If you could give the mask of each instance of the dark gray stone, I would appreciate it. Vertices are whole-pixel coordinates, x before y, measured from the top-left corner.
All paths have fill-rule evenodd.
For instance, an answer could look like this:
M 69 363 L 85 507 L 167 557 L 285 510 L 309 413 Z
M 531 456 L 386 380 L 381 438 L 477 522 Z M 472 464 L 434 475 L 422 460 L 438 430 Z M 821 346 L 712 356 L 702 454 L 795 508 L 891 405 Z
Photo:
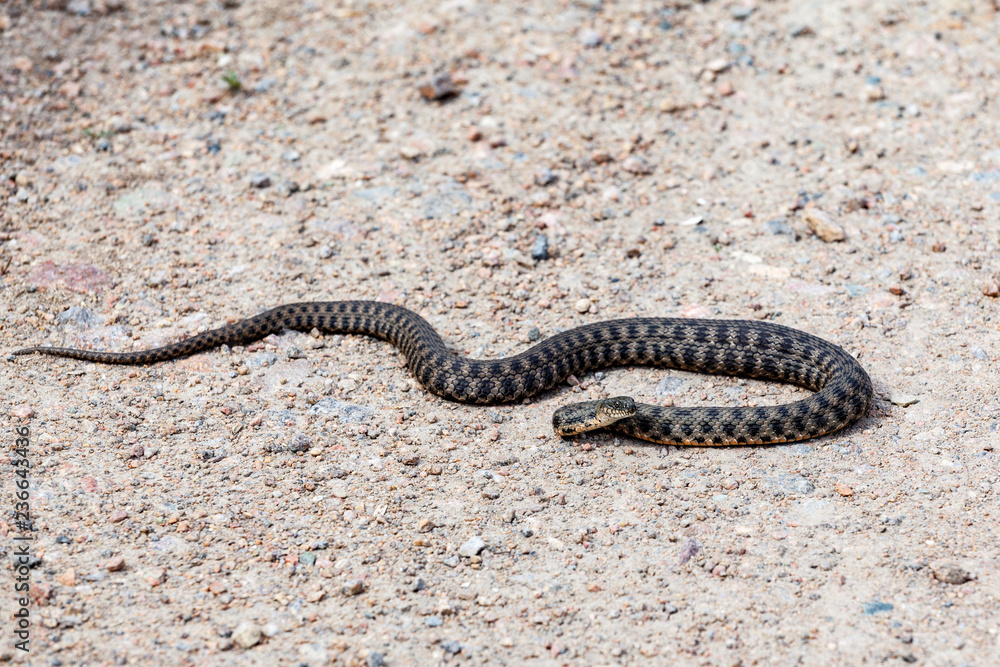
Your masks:
M 549 242 L 547 236 L 543 234 L 539 234 L 535 238 L 531 251 L 531 257 L 538 261 L 543 261 L 549 259 Z

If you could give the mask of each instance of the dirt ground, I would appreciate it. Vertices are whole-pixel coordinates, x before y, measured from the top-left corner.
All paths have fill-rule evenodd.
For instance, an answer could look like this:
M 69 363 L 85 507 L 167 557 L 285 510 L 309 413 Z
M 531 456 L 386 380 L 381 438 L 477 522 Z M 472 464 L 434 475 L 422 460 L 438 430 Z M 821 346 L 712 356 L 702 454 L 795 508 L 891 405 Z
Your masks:
M 0 413 L 8 457 L 2 462 L 4 576 L 0 660 L 45 665 L 411 664 L 1000 665 L 1000 258 L 1000 13 L 990 0 L 793 2 L 767 1 L 365 2 L 6 0 L 0 6 Z M 449 403 L 422 390 L 389 344 L 361 337 L 294 333 L 144 368 L 8 355 L 22 346 L 53 344 L 122 351 L 152 347 L 294 300 L 386 300 L 421 312 L 461 355 L 501 358 L 581 323 L 635 315 L 767 319 L 823 336 L 855 354 L 874 379 L 878 399 L 866 418 L 842 432 L 795 445 L 677 449 L 600 434 L 564 441 L 551 432 L 550 412 L 574 400 L 627 393 L 663 405 L 735 405 L 784 403 L 806 393 L 793 387 L 647 368 L 608 369 L 518 405 L 482 407 Z M 30 653 L 15 646 L 18 427 L 28 428 L 31 488 Z

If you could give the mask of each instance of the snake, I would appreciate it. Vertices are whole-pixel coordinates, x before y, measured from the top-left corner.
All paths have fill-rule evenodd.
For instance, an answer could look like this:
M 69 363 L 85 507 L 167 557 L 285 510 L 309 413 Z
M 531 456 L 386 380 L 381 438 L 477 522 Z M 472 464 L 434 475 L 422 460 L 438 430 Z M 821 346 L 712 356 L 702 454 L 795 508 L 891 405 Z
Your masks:
M 602 429 L 661 444 L 682 445 L 753 445 L 792 442 L 828 434 L 851 424 L 866 413 L 872 402 L 873 388 L 869 375 L 855 358 L 844 349 L 817 336 L 773 322 L 655 317 L 618 319 L 591 323 L 556 333 L 517 355 L 494 359 L 471 359 L 454 353 L 428 321 L 405 307 L 385 302 L 354 300 L 292 303 L 281 305 L 248 318 L 157 348 L 125 352 L 100 351 L 60 347 L 31 347 L 14 351 L 14 355 L 43 354 L 99 363 L 141 365 L 176 359 L 223 345 L 244 345 L 287 330 L 364 335 L 388 341 L 401 352 L 411 373 L 428 391 L 453 401 L 475 404 L 495 404 L 519 401 L 545 392 L 573 376 L 612 366 L 655 366 L 702 373 L 732 375 L 794 384 L 815 392 L 800 400 L 786 404 L 752 407 L 678 407 L 643 404 L 626 395 L 575 403 L 555 410 L 552 425 L 559 436 L 571 436 Z

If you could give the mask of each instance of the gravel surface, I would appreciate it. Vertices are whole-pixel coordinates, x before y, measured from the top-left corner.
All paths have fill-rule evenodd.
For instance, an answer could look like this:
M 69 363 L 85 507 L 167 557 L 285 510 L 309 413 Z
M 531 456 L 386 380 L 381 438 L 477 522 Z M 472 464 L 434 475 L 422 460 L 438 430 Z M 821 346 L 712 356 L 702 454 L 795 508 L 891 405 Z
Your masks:
M 30 656 L 15 650 L 5 621 L 0 658 L 39 664 L 526 664 L 998 664 L 1000 588 L 1000 259 L 1000 14 L 989 0 L 790 2 L 406 2 L 135 2 L 131 0 L 11 0 L 0 5 L 0 418 L 12 452 L 15 426 L 29 427 L 33 521 Z M 154 346 L 293 300 L 379 298 L 423 313 L 459 353 L 481 358 L 510 355 L 555 332 L 599 319 L 645 315 L 769 319 L 826 337 L 858 356 L 876 382 L 877 402 L 858 425 L 812 442 L 776 447 L 674 448 L 598 435 L 563 441 L 551 432 L 550 413 L 569 401 L 624 393 L 670 405 L 773 405 L 804 394 L 793 387 L 643 368 L 592 373 L 522 405 L 479 407 L 448 403 L 422 390 L 390 345 L 366 338 L 293 333 L 150 367 L 117 367 L 7 354 L 29 344 L 60 344 L 121 351 Z M 5 561 L 14 563 L 14 453 L 3 461 Z M 14 610 L 12 593 L 0 597 L 6 619 Z

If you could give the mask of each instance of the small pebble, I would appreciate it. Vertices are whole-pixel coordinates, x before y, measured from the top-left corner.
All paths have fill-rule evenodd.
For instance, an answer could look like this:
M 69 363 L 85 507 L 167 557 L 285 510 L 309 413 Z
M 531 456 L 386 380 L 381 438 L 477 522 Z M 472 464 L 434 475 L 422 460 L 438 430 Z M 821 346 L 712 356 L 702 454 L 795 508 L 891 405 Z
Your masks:
M 603 37 L 601 33 L 592 29 L 583 29 L 578 36 L 579 41 L 585 48 L 595 48 L 599 46 L 603 43 Z
M 877 102 L 886 99 L 886 93 L 884 89 L 881 85 L 866 85 L 863 91 L 862 96 L 863 100 L 870 102 Z
M 913 395 L 902 393 L 893 392 L 890 397 L 890 402 L 895 405 L 905 407 L 912 405 L 918 402 L 919 398 Z
M 145 573 L 144 582 L 152 588 L 162 585 L 166 580 L 167 577 L 166 572 L 163 568 L 155 568 Z
M 278 194 L 289 197 L 301 190 L 300 186 L 296 181 L 287 180 L 278 185 L 276 190 Z
M 635 155 L 631 155 L 622 162 L 622 168 L 627 172 L 639 175 L 645 175 L 653 173 L 653 167 L 643 159 Z
M 688 538 L 682 546 L 678 555 L 677 566 L 684 565 L 700 552 L 702 548 L 697 539 L 693 538 Z
M 578 313 L 583 314 L 587 313 L 590 309 L 591 305 L 590 299 L 582 298 L 577 301 L 574 306 L 575 309 Z
M 718 74 L 727 70 L 730 66 L 730 62 L 722 58 L 711 60 L 706 66 L 706 69 L 714 74 Z
M 843 241 L 846 237 L 842 226 L 833 222 L 829 215 L 824 211 L 815 207 L 807 207 L 804 212 L 806 223 L 809 228 L 818 238 L 827 243 Z
M 399 149 L 400 155 L 405 158 L 411 160 L 416 160 L 421 157 L 423 157 L 426 153 L 425 149 L 421 146 L 413 143 L 403 144 Z
M 557 177 L 551 169 L 547 167 L 544 167 L 534 173 L 534 183 L 539 186 L 546 186 L 556 181 Z
M 474 536 L 468 540 L 460 547 L 458 552 L 461 557 L 470 557 L 478 555 L 487 545 L 485 541 L 480 536 Z
M 249 622 L 241 622 L 232 633 L 231 638 L 234 643 L 242 648 L 247 649 L 251 648 L 259 643 L 262 638 L 262 634 L 261 630 L 256 624 Z
M 446 72 L 437 74 L 432 77 L 419 87 L 419 91 L 425 100 L 442 100 L 457 94 L 458 90 L 450 74 Z
M 892 604 L 876 600 L 863 604 L 863 613 L 866 615 L 872 615 L 891 611 L 895 608 Z
M 251 179 L 250 183 L 253 188 L 260 189 L 268 188 L 271 184 L 271 178 L 266 174 L 255 174 Z
M 33 409 L 31 407 L 24 405 L 14 407 L 10 411 L 10 415 L 13 417 L 18 418 L 23 420 L 31 418 L 35 414 Z
M 342 586 L 341 591 L 342 595 L 350 597 L 359 595 L 365 591 L 366 587 L 363 581 L 359 579 L 355 579 L 347 582 Z
M 782 218 L 768 220 L 765 224 L 765 227 L 770 234 L 775 235 L 782 235 L 795 236 L 793 228 Z
M 931 564 L 932 573 L 936 579 L 944 583 L 955 585 L 961 584 L 973 578 L 971 574 L 959 565 L 953 561 L 947 560 L 939 560 Z
M 82 17 L 89 16 L 92 12 L 90 0 L 69 0 L 65 6 L 67 12 Z
M 543 234 L 540 234 L 536 236 L 531 249 L 531 258 L 538 261 L 543 261 L 549 259 L 549 242 L 547 236 Z

